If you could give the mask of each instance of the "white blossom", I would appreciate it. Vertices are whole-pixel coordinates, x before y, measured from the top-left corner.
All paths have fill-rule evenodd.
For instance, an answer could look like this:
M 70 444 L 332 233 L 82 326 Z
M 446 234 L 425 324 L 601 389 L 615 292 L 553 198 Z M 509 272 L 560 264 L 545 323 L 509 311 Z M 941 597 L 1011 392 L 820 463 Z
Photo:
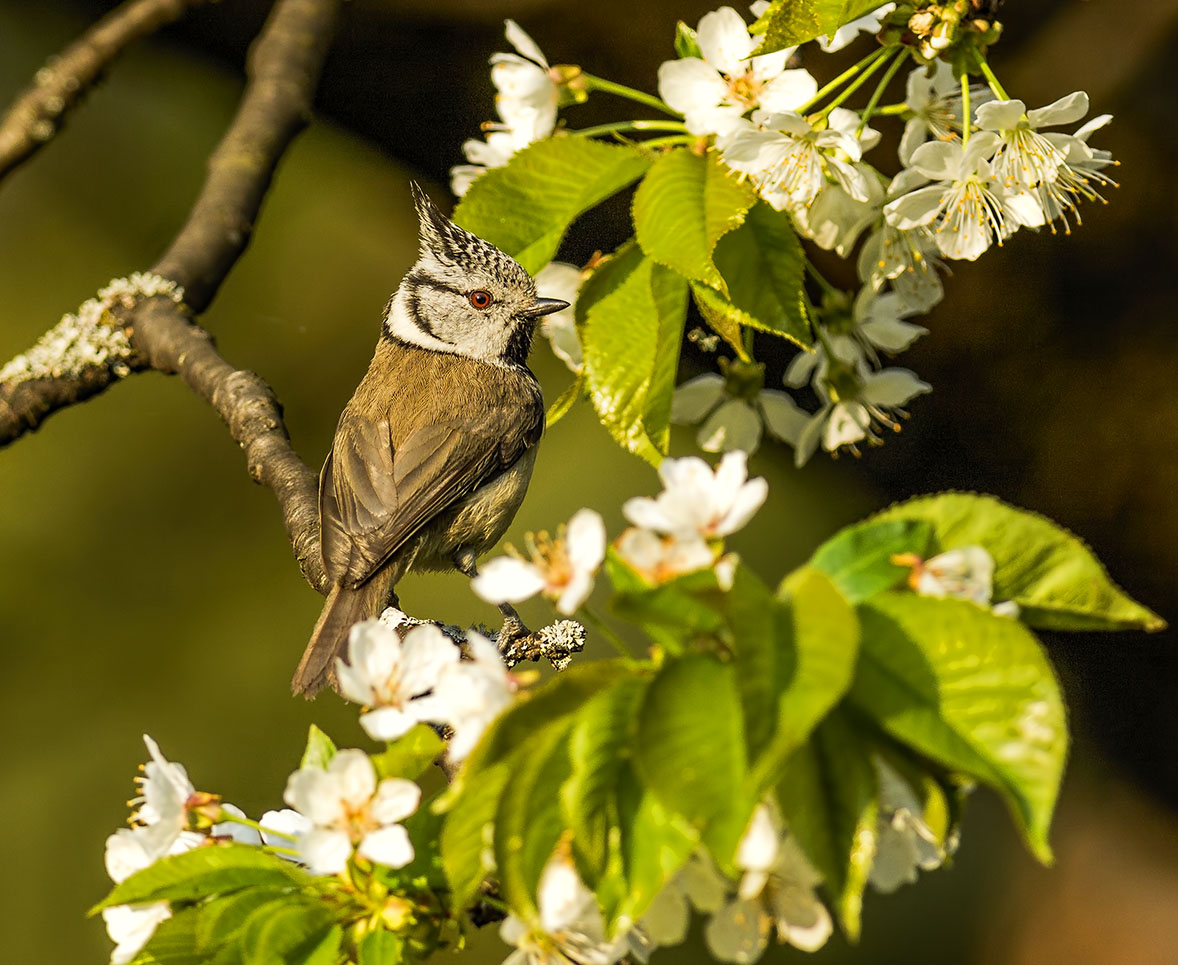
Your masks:
M 700 425 L 695 441 L 706 452 L 727 452 L 738 450 L 751 454 L 759 448 L 764 428 L 780 439 L 779 423 L 791 403 L 782 391 L 761 388 L 752 400 L 730 393 L 727 379 L 715 373 L 705 373 L 677 387 L 673 393 L 670 421 L 678 425 Z
M 893 355 L 907 348 L 918 338 L 928 332 L 926 328 L 904 320 L 918 312 L 918 308 L 909 304 L 898 292 L 877 293 L 869 286 L 864 286 L 857 296 L 852 311 L 855 335 L 872 350 L 879 350 Z
M 555 126 L 559 97 L 559 89 L 547 60 L 537 44 L 515 21 L 509 19 L 505 21 L 505 38 L 515 47 L 516 53 L 497 53 L 491 56 L 491 79 L 498 92 L 496 98 L 497 106 L 506 123 L 513 128 L 519 128 L 530 122 L 534 131 L 546 131 L 536 137 L 547 136 Z
M 145 840 L 149 841 L 152 852 L 158 855 L 165 854 L 188 824 L 188 801 L 196 792 L 182 764 L 168 761 L 163 755 L 157 743 L 147 734 L 143 738 L 151 759 L 142 767 L 143 777 L 135 779 L 141 794 L 130 803 L 138 805 L 129 820 L 144 827 Z
M 1012 194 L 995 178 L 989 161 L 1000 143 L 999 135 L 983 130 L 973 135 L 966 146 L 937 141 L 924 144 L 913 153 L 912 168 L 935 183 L 907 192 L 886 205 L 884 210 L 889 223 L 902 230 L 931 225 L 940 251 L 948 258 L 974 260 L 995 242 L 999 243 L 1021 224 L 1030 224 L 1043 217 L 1037 201 L 1028 193 Z
M 1060 167 L 1066 160 L 1065 152 L 1039 132 L 1040 128 L 1072 123 L 1087 114 L 1089 104 L 1087 94 L 1080 90 L 1058 99 L 1045 107 L 1028 111 L 1022 100 L 994 100 L 977 108 L 977 124 L 981 129 L 997 133 L 1002 140 L 992 163 L 995 174 L 1009 190 L 1035 189 L 1056 179 Z
M 816 130 L 804 116 L 792 111 L 769 112 L 762 110 L 754 111 L 751 120 L 739 120 L 716 141 L 727 166 L 749 176 L 763 198 L 778 210 L 811 204 L 829 181 L 839 185 L 853 199 L 866 202 L 871 196 L 866 176 L 856 165 L 862 158 L 861 141 L 846 131 L 849 122 L 833 117 L 841 108 L 831 112 L 831 124 Z
M 800 108 L 816 94 L 818 84 L 807 71 L 800 69 L 786 70 L 785 66 L 794 48 L 749 58 L 761 39 L 750 35 L 744 20 L 733 8 L 726 6 L 705 15 L 699 23 L 696 35 L 703 58 L 691 57 L 662 63 L 658 73 L 660 96 L 669 106 L 683 114 L 689 132 L 699 135 L 724 133 L 749 110 L 759 107 L 773 112 Z
M 559 90 L 544 56 L 532 39 L 513 20 L 506 20 L 506 37 L 518 53 L 497 53 L 492 56 L 492 80 L 497 90 L 496 105 L 499 120 L 485 124 L 485 140 L 469 139 L 463 143 L 462 150 L 469 163 L 451 168 L 451 190 L 457 198 L 464 196 L 473 182 L 488 169 L 503 166 L 519 151 L 533 142 L 550 137 L 556 124 Z
M 381 865 L 399 869 L 414 859 L 414 848 L 403 826 L 397 823 L 415 812 L 420 802 L 421 790 L 413 781 L 389 777 L 378 784 L 375 769 L 367 754 L 356 748 L 337 752 L 326 769 L 315 767 L 302 768 L 289 777 L 283 800 L 310 821 L 313 827 L 296 839 L 300 857 L 313 873 L 332 874 L 344 871 L 355 847 L 359 855 Z
M 867 163 L 853 165 L 861 176 L 867 197 L 862 200 L 854 197 L 838 183 L 827 182 L 810 205 L 800 205 L 789 208 L 800 233 L 825 250 L 833 250 L 841 257 L 847 257 L 863 231 L 880 218 L 885 192 L 877 173 Z
M 447 756 L 453 762 L 463 761 L 474 748 L 486 729 L 513 701 L 517 684 L 504 663 L 497 647 L 481 634 L 472 630 L 467 633 L 467 645 L 472 659 L 449 665 L 443 671 L 431 695 L 421 700 L 422 710 L 431 720 L 448 724 L 454 731 L 448 745 Z
M 909 113 L 901 139 L 898 152 L 902 164 L 909 165 L 914 151 L 930 137 L 944 141 L 958 140 L 963 129 L 961 85 L 948 62 L 938 59 L 929 65 L 912 71 L 908 76 L 905 102 Z M 979 105 L 986 103 L 992 96 L 987 88 L 977 85 L 970 88 L 971 108 L 976 111 Z
M 891 893 L 902 885 L 916 882 L 918 870 L 933 870 L 943 863 L 946 853 L 924 819 L 922 805 L 909 785 L 894 768 L 877 755 L 874 762 L 879 782 L 879 822 L 875 857 L 869 877 L 871 885 L 880 892 Z
M 595 897 L 580 879 L 570 859 L 559 852 L 549 859 L 541 875 L 537 892 L 537 910 L 532 920 L 525 920 L 511 913 L 501 924 L 500 935 L 503 941 L 516 949 L 504 960 L 504 965 L 612 965 L 623 957 L 630 948 L 625 936 L 610 940 L 605 933 L 605 922 Z
M 623 507 L 624 516 L 634 525 L 681 538 L 697 537 L 706 540 L 725 537 L 744 527 L 768 497 L 768 483 L 762 478 L 747 479 L 747 454 L 741 451 L 732 451 L 724 455 L 714 470 L 699 457 L 667 458 L 660 463 L 659 474 L 665 488 L 656 498 L 637 497 L 627 500 Z
M 815 951 L 827 942 L 833 930 L 830 914 L 814 892 L 822 879 L 790 835 L 783 835 L 779 819 L 766 804 L 757 807 L 738 849 L 736 864 L 744 873 L 735 896 L 712 916 L 705 929 L 705 939 L 712 954 L 721 961 L 746 965 L 759 959 L 766 947 L 770 933 L 775 929 L 779 941 L 791 944 L 804 951 Z
M 994 559 L 985 548 L 977 545 L 970 545 L 945 551 L 926 561 L 913 554 L 900 554 L 892 558 L 894 564 L 911 567 L 908 584 L 918 594 L 935 598 L 954 598 L 968 600 L 982 607 L 991 608 L 993 589 Z M 1001 616 L 1017 617 L 1019 609 L 1015 601 L 1005 601 L 992 607 L 994 613 Z
M 575 324 L 575 304 L 580 289 L 585 279 L 582 271 L 573 265 L 552 261 L 535 276 L 537 292 L 542 297 L 559 299 L 568 302 L 569 307 L 543 317 L 540 322 L 540 332 L 548 341 L 553 352 L 573 373 L 580 373 L 583 368 L 582 348 Z
M 875 33 L 879 31 L 883 19 L 895 9 L 895 3 L 887 3 L 870 12 L 839 27 L 832 36 L 821 36 L 816 39 L 824 52 L 835 52 L 842 49 L 855 40 L 859 32 Z
M 834 357 L 824 348 L 811 357 L 799 356 L 787 370 L 786 378 L 797 380 L 809 375 L 823 405 L 813 416 L 796 406 L 792 420 L 785 425 L 786 439 L 795 449 L 795 462 L 799 467 L 809 460 L 820 443 L 826 451 L 836 452 L 844 446 L 857 454 L 859 444 L 865 441 L 873 445 L 883 444 L 877 427 L 886 427 L 898 432 L 900 425 L 895 416 L 904 414 L 903 406 L 917 395 L 930 391 L 931 387 L 907 369 L 887 368 L 877 371 L 870 370 L 862 358 L 862 349 L 848 335 L 828 338 Z
M 472 589 L 483 599 L 491 603 L 519 602 L 540 593 L 554 601 L 557 611 L 565 615 L 571 615 L 583 604 L 593 589 L 595 573 L 604 558 L 606 539 L 604 523 L 600 515 L 591 509 L 578 510 L 554 540 L 544 533 L 529 536 L 529 560 L 518 556 L 499 557 L 489 561 L 472 581 Z
M 631 934 L 632 942 L 637 938 L 635 953 L 641 957 L 655 947 L 679 945 L 685 940 L 689 926 L 692 906 L 699 912 L 710 914 L 716 912 L 725 904 L 728 882 L 705 852 L 696 852 L 655 897 Z
M 192 849 L 205 840 L 204 835 L 189 831 L 181 831 L 164 850 L 158 850 L 158 838 L 152 835 L 146 826 L 122 828 L 107 838 L 104 857 L 107 871 L 113 882 L 119 884 L 136 872 L 145 869 L 163 856 L 179 854 Z M 122 965 L 133 960 L 150 938 L 159 924 L 171 916 L 171 908 L 166 900 L 139 904 L 114 906 L 103 910 L 102 916 L 110 938 L 116 945 L 111 957 L 112 965 Z
M 428 719 L 422 715 L 421 704 L 413 699 L 433 689 L 445 667 L 459 661 L 459 651 L 452 641 L 434 625 L 428 624 L 412 627 L 403 638 L 397 629 L 378 619 L 371 619 L 353 625 L 349 635 L 348 661 L 337 658 L 336 669 L 341 695 L 369 709 L 360 718 L 361 725 L 374 740 L 393 740 L 408 732 L 416 723 Z
M 709 568 L 717 563 L 715 552 L 698 536 L 683 538 L 672 536 L 661 536 L 647 529 L 632 527 L 624 531 L 615 543 L 615 549 L 625 563 L 652 585 L 658 585 L 686 574 Z M 717 570 L 718 578 L 723 571 Z

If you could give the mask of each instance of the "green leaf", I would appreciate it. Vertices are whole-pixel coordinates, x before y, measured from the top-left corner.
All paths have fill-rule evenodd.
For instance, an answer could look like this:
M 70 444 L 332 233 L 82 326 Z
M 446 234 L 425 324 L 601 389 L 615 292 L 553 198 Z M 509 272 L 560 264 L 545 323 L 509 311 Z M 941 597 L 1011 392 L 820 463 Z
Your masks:
M 691 635 L 713 633 L 720 629 L 724 621 L 719 609 L 723 598 L 714 570 L 710 568 L 681 575 L 657 585 L 651 585 L 611 546 L 607 551 L 606 568 L 616 592 L 610 608 L 620 617 L 639 626 L 673 652 L 681 652 L 683 639 Z
M 418 723 L 404 735 L 388 743 L 386 751 L 371 758 L 379 779 L 400 778 L 415 780 L 441 755 L 445 748 L 444 742 L 431 727 L 423 723 Z
M 196 924 L 195 945 L 200 952 L 211 952 L 236 937 L 251 915 L 260 908 L 274 902 L 282 903 L 290 893 L 289 889 L 263 888 L 249 888 L 220 897 L 200 906 L 200 914 Z
M 715 248 L 714 261 L 728 287 L 728 302 L 708 297 L 709 311 L 724 313 L 740 324 L 784 337 L 804 348 L 813 345 L 803 287 L 805 262 L 803 250 L 786 212 L 778 212 L 763 202 L 757 202 L 748 212 L 742 225 L 719 240 Z
M 810 41 L 820 36 L 830 36 L 841 26 L 866 14 L 882 5 L 881 0 L 773 0 L 768 8 L 750 29 L 753 34 L 763 34 L 763 38 L 753 55 L 758 56 Z
M 388 931 L 381 930 L 371 932 L 360 942 L 358 950 L 358 965 L 400 965 L 403 958 L 404 942 L 401 937 Z
M 581 333 L 589 395 L 601 421 L 621 446 L 657 465 L 667 451 L 672 397 L 686 311 L 687 284 L 681 276 L 645 257 L 637 246 L 627 246 L 591 276 L 581 296 L 585 321 Z
M 505 760 L 529 738 L 549 724 L 572 715 L 589 697 L 629 672 L 620 660 L 603 660 L 574 666 L 531 691 L 524 691 L 512 706 L 490 726 L 458 775 L 453 787 L 458 788 L 483 771 Z
M 424 878 L 433 889 L 442 890 L 448 885 L 441 857 L 441 834 L 444 817 L 434 809 L 433 802 L 445 791 L 440 791 L 419 806 L 417 811 L 402 822 L 414 845 L 414 858 L 409 864 L 399 869 L 384 869 L 377 865 L 377 874 L 387 883 L 395 888 L 397 882 L 412 881 Z
M 618 827 L 617 792 L 623 772 L 628 770 L 637 731 L 637 715 L 648 682 L 641 678 L 623 678 L 610 688 L 600 692 L 586 702 L 577 715 L 569 738 L 570 775 L 560 792 L 562 807 L 572 835 L 572 844 L 587 883 L 595 888 L 607 871 L 611 836 Z
M 192 900 L 252 887 L 294 887 L 304 885 L 310 879 L 303 871 L 291 864 L 250 845 L 227 843 L 198 849 L 161 859 L 115 886 L 103 901 L 90 910 L 90 914 L 115 905 L 160 900 L 178 901 Z
M 878 813 L 876 773 L 865 745 L 843 714 L 837 711 L 823 721 L 811 740 L 792 754 L 778 787 L 778 799 L 790 830 L 826 882 L 837 917 L 849 940 L 856 941 L 859 937 L 862 896 L 875 855 Z
M 773 712 L 775 726 L 770 739 L 760 752 L 750 777 L 751 788 L 758 793 L 775 784 L 788 756 L 803 742 L 850 688 L 859 651 L 860 631 L 856 614 L 834 583 L 818 570 L 803 566 L 784 582 L 779 606 L 784 618 L 778 624 L 780 633 L 775 672 L 777 698 Z
M 740 225 L 757 197 L 750 184 L 741 181 L 713 155 L 705 157 L 685 148 L 666 152 L 655 161 L 636 191 L 632 210 L 638 244 L 649 258 L 692 281 L 698 281 L 727 294 L 726 284 L 712 261 L 712 254 L 720 238 Z
M 880 591 L 892 589 L 908 575 L 909 568 L 891 563 L 892 555 L 908 553 L 925 556 L 932 531 L 930 524 L 920 519 L 881 519 L 877 517 L 843 529 L 820 546 L 811 557 L 810 566 L 825 573 L 851 603 L 858 603 Z
M 544 728 L 523 746 L 499 803 L 495 831 L 495 849 L 498 877 L 503 895 L 511 907 L 526 913 L 536 911 L 535 896 L 540 877 L 565 828 L 560 805 L 560 789 L 569 776 L 571 769 L 568 752 L 568 735 L 573 722 L 567 719 Z
M 562 418 L 568 413 L 584 392 L 585 388 L 585 379 L 583 373 L 577 373 L 576 378 L 564 389 L 560 395 L 549 407 L 546 413 L 546 428 L 550 429 Z
M 664 806 L 685 818 L 694 827 L 701 830 L 710 822 L 742 808 L 746 764 L 742 716 L 734 667 L 710 656 L 697 654 L 667 661 L 650 684 L 640 709 L 638 734 L 634 750 L 635 765 L 640 778 Z
M 875 518 L 881 520 L 923 520 L 932 525 L 933 541 L 929 555 L 968 545 L 982 545 L 995 560 L 994 601 L 1014 600 L 1020 605 L 1022 623 L 1045 629 L 1073 630 L 1141 628 L 1152 632 L 1166 627 L 1163 619 L 1134 601 L 1112 582 L 1104 568 L 1082 541 L 1063 528 L 1037 514 L 1012 507 L 991 496 L 958 492 L 921 497 L 893 506 Z
M 621 773 L 618 786 L 619 837 L 618 854 L 627 892 L 614 908 L 606 906 L 607 923 L 612 927 L 621 919 L 633 922 L 641 917 L 655 898 L 698 846 L 698 833 L 685 818 L 665 806 L 654 792 L 644 788 L 631 767 L 627 766 Z
M 274 965 L 279 962 L 316 965 L 333 960 L 341 938 L 339 927 L 334 925 L 330 911 L 324 903 L 310 898 L 293 897 L 275 906 L 264 906 L 255 910 L 246 923 L 238 941 L 241 951 L 241 959 L 245 965 Z
M 491 869 L 485 860 L 489 839 L 487 829 L 494 821 L 499 801 L 511 773 L 509 763 L 505 761 L 493 767 L 482 770 L 476 784 L 469 792 L 457 796 L 445 814 L 441 840 L 442 861 L 451 892 L 451 907 L 456 914 L 467 907 Z
M 538 141 L 515 154 L 505 166 L 491 169 L 476 179 L 453 213 L 453 221 L 511 255 L 533 275 L 550 262 L 573 219 L 639 178 L 651 163 L 648 157 L 631 146 L 605 144 L 588 138 L 568 136 Z
M 1019 621 L 998 616 L 970 602 L 953 599 L 934 599 L 901 592 L 884 592 L 858 607 L 863 636 L 860 666 L 849 698 L 891 735 L 944 766 L 970 775 L 998 790 L 1007 801 L 1034 854 L 1045 863 L 1052 857 L 1047 836 L 1061 778 L 1068 744 L 1064 706 L 1054 674 L 1037 641 Z
M 309 728 L 306 746 L 300 764 L 300 768 L 317 768 L 326 769 L 337 752 L 336 746 L 329 736 L 313 723 Z
M 198 950 L 196 934 L 200 916 L 200 908 L 191 908 L 178 911 L 158 925 L 145 946 L 133 960 L 133 965 L 203 965 L 208 961 L 207 954 Z

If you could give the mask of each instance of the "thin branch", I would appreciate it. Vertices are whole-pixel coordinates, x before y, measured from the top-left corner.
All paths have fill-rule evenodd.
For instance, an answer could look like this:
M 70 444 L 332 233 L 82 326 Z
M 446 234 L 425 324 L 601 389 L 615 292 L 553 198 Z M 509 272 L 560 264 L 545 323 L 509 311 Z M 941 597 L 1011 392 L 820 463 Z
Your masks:
M 21 164 L 47 143 L 57 132 L 65 115 L 127 46 L 137 39 L 180 17 L 188 7 L 202 3 L 206 0 L 129 0 L 99 21 L 79 39 L 38 71 L 34 84 L 18 98 L 0 124 L 0 179 Z
M 245 453 L 251 476 L 274 491 L 282 510 L 286 529 L 305 578 L 319 591 L 327 590 L 319 552 L 315 473 L 294 454 L 274 394 L 257 375 L 234 368 L 216 352 L 210 334 L 192 322 L 190 314 L 204 310 L 249 241 L 258 212 L 281 154 L 309 119 L 315 88 L 343 0 L 279 0 L 250 54 L 247 83 L 238 112 L 209 161 L 207 177 L 186 224 L 146 280 L 167 279 L 184 286 L 183 306 L 166 297 L 142 297 L 131 302 L 100 298 L 92 311 L 66 316 L 35 348 L 0 371 L 0 447 L 13 441 L 59 409 L 88 399 L 125 375 L 148 368 L 178 375 L 216 409 Z

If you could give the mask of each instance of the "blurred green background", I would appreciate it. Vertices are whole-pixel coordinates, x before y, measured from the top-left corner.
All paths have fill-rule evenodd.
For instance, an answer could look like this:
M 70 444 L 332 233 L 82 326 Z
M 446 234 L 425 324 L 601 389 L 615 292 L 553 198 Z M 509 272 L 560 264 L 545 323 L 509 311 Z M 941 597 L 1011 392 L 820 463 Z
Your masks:
M 256 814 L 276 805 L 312 719 L 345 744 L 362 740 L 353 711 L 331 696 L 312 704 L 290 699 L 286 683 L 321 605 L 295 568 L 272 495 L 249 482 L 242 458 L 213 412 L 175 379 L 138 375 L 0 452 L 0 644 L 7 661 L 0 683 L 0 814 L 5 860 L 0 910 L 6 962 L 104 962 L 110 950 L 100 923 L 81 916 L 105 892 L 102 841 L 122 821 L 146 731 L 205 788 Z M 1123 162 L 1111 205 L 1084 208 L 1085 225 L 1068 238 L 1025 232 L 974 264 L 957 264 L 924 340 L 901 360 L 935 385 L 902 435 L 860 461 L 819 459 L 798 473 L 787 450 L 767 446 L 752 464 L 772 485 L 757 526 L 732 542 L 767 578 L 786 572 L 835 528 L 906 494 L 951 487 L 989 491 L 1053 517 L 1087 538 L 1130 592 L 1172 620 L 1178 615 L 1178 371 L 1174 85 L 1166 59 L 1178 35 L 1178 2 L 1133 6 L 1036 0 L 1005 9 L 1008 34 L 994 58 L 1005 87 L 1034 107 L 1081 86 L 1117 120 L 1096 140 Z M 357 0 L 349 5 L 320 90 L 319 119 L 286 156 L 250 247 L 204 320 L 230 362 L 262 373 L 282 399 L 296 449 L 317 466 L 326 452 L 338 413 L 367 365 L 384 302 L 413 257 L 416 241 L 407 178 L 433 183 L 439 199 L 461 144 L 493 110 L 485 57 L 502 48 L 501 18 L 516 16 L 555 62 L 583 63 L 595 73 L 651 90 L 678 17 L 693 23 L 712 5 L 694 0 L 576 5 L 537 0 Z M 867 899 L 864 941 L 855 949 L 836 938 L 822 955 L 830 963 L 1172 964 L 1178 944 L 1178 667 L 1171 634 L 1048 638 L 1072 712 L 1076 743 L 1054 836 L 1058 866 L 1041 870 L 1021 849 L 998 803 L 979 794 L 955 865 L 894 896 Z M 0 359 L 14 356 L 109 279 L 152 264 L 182 222 L 241 89 L 241 58 L 268 5 L 224 0 L 132 49 L 41 155 L 0 184 Z M 507 538 L 558 523 L 586 503 L 602 509 L 616 533 L 623 498 L 655 488 L 654 472 L 613 445 L 582 405 L 544 440 L 530 494 Z M 10 101 L 47 59 L 111 4 L 0 0 L 0 101 Z M 457 575 L 408 579 L 400 596 L 408 611 L 460 623 L 492 619 Z M 566 256 L 578 261 L 625 238 L 622 200 L 575 228 Z M 568 113 L 575 127 L 625 116 L 626 104 L 593 101 Z M 553 399 L 569 376 L 539 342 L 533 364 Z M 469 962 L 496 962 L 506 953 L 492 931 L 480 936 Z M 655 960 L 704 961 L 700 951 L 685 946 Z M 779 374 L 789 352 L 759 344 Z M 548 621 L 545 606 L 533 603 L 523 613 L 534 626 Z M 798 961 L 802 953 L 775 947 L 764 961 Z M 691 451 L 690 432 L 674 437 L 676 453 Z

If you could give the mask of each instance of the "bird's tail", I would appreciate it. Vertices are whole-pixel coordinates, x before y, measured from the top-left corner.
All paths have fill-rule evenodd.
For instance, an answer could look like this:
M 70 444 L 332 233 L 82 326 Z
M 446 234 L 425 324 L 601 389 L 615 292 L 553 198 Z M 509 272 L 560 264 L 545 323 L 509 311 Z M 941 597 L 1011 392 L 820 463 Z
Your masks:
M 335 584 L 328 596 L 324 607 L 291 682 L 292 692 L 310 699 L 327 685 L 335 686 L 336 657 L 345 657 L 350 628 L 355 623 L 378 615 L 384 607 L 392 589 L 391 580 L 386 578 L 387 568 L 371 580 L 354 590 Z

